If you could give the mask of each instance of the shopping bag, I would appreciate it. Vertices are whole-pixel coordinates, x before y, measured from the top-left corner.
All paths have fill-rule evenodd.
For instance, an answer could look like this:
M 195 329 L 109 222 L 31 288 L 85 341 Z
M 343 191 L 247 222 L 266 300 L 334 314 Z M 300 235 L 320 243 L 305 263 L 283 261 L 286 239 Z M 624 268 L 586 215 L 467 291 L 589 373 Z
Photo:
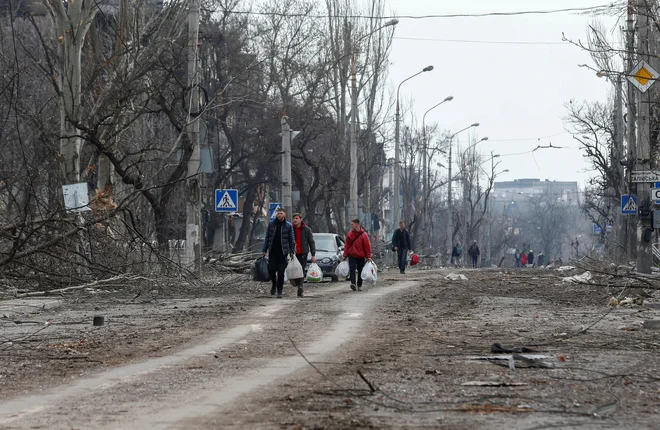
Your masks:
M 323 277 L 323 274 L 319 266 L 315 263 L 311 263 L 308 269 L 307 274 L 307 282 L 317 283 L 322 281 Z
M 302 266 L 296 257 L 294 255 L 289 262 L 285 270 L 286 280 L 291 280 L 303 278 L 304 275 Z
M 270 276 L 268 268 L 268 260 L 264 257 L 259 257 L 255 262 L 253 268 L 253 280 L 260 282 L 266 282 L 270 281 Z
M 372 283 L 376 283 L 377 279 L 377 268 L 374 263 L 369 261 L 365 265 L 361 273 L 361 277 L 364 282 Z
M 350 269 L 348 261 L 341 261 L 335 270 L 335 275 L 340 279 L 344 279 L 349 275 Z
M 410 262 L 411 266 L 414 266 L 418 264 L 419 262 L 419 258 L 418 254 L 412 254 L 411 260 Z

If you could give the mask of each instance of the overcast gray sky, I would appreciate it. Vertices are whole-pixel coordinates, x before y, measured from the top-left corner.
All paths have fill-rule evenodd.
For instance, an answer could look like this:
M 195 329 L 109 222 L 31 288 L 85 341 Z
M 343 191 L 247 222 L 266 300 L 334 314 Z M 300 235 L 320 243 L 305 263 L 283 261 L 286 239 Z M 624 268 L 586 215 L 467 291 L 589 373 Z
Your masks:
M 448 96 L 453 94 L 454 100 L 435 109 L 426 116 L 427 124 L 437 122 L 441 128 L 455 131 L 479 121 L 478 138 L 488 136 L 489 140 L 478 145 L 482 153 L 489 154 L 491 150 L 502 155 L 500 169 L 510 169 L 497 180 L 508 180 L 531 177 L 554 180 L 578 180 L 582 186 L 592 173 L 584 173 L 588 166 L 578 149 L 579 145 L 565 130 L 563 118 L 567 113 L 565 105 L 569 100 L 606 100 L 610 84 L 577 64 L 592 64 L 588 53 L 562 41 L 562 31 L 568 38 L 585 40 L 588 26 L 594 17 L 569 13 L 497 17 L 424 19 L 420 20 L 402 19 L 396 27 L 391 57 L 390 79 L 394 90 L 401 81 L 431 63 L 435 69 L 404 83 L 401 89 L 401 99 L 413 103 L 412 109 L 420 122 L 425 111 Z M 432 0 L 389 0 L 391 9 L 398 15 L 419 15 L 524 11 L 587 7 L 608 4 L 605 0 Z M 540 144 L 546 146 L 551 142 L 562 150 L 546 149 L 519 155 L 506 155 L 531 151 Z M 610 31 L 615 24 L 615 18 L 600 18 Z M 468 135 L 464 132 L 460 137 L 462 147 L 466 146 Z M 451 42 L 446 40 L 479 41 L 490 43 Z M 540 44 L 516 44 L 507 42 L 540 42 Z M 410 115 L 403 120 L 410 122 Z

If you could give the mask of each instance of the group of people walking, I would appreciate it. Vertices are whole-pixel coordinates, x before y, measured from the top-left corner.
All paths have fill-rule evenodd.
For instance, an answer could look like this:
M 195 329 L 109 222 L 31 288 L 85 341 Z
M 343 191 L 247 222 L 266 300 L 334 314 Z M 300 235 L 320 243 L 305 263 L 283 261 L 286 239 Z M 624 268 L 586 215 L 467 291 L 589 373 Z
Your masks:
M 475 239 L 468 249 L 468 255 L 470 258 L 470 264 L 472 268 L 478 268 L 479 264 L 480 250 L 476 240 Z M 458 241 L 452 248 L 450 260 L 450 264 L 457 267 L 460 266 L 460 263 L 462 255 L 462 249 Z
M 289 259 L 297 258 L 304 270 L 307 262 L 307 255 L 311 254 L 313 263 L 316 263 L 316 248 L 313 234 L 311 228 L 304 223 L 302 215 L 298 213 L 294 214 L 290 224 L 286 219 L 286 211 L 282 208 L 277 208 L 275 219 L 269 223 L 265 237 L 262 252 L 264 257 L 268 256 L 268 267 L 272 287 L 270 293 L 278 298 L 283 297 L 284 275 Z M 371 261 L 372 251 L 368 235 L 361 226 L 359 219 L 353 219 L 351 223 L 351 229 L 346 236 L 343 254 L 344 260 L 348 259 L 349 266 L 350 288 L 354 291 L 362 291 L 363 282 L 361 273 L 367 261 Z M 297 289 L 297 297 L 303 297 L 303 278 L 292 280 Z
M 312 262 L 316 262 L 316 247 L 312 231 L 303 221 L 302 215 L 298 213 L 294 214 L 290 224 L 286 219 L 286 211 L 282 208 L 277 208 L 275 219 L 270 222 L 266 232 L 262 253 L 264 257 L 268 256 L 268 266 L 270 278 L 272 284 L 271 295 L 281 298 L 283 294 L 284 275 L 289 259 L 297 258 L 303 268 L 306 268 L 306 260 L 308 253 L 312 255 Z M 348 259 L 349 269 L 350 288 L 354 291 L 362 291 L 363 287 L 362 271 L 367 262 L 371 261 L 372 249 L 369 237 L 362 227 L 359 219 L 353 219 L 351 223 L 351 228 L 346 237 L 343 253 L 344 260 Z M 400 273 L 404 274 L 406 269 L 408 255 L 412 253 L 412 244 L 410 232 L 405 228 L 405 223 L 401 221 L 397 230 L 392 235 L 392 250 L 397 252 Z M 297 288 L 297 297 L 303 297 L 303 277 L 292 281 Z
M 535 260 L 535 256 L 533 250 L 528 251 L 530 252 L 521 251 L 520 249 L 516 249 L 514 256 L 516 268 L 528 267 L 532 267 L 536 266 L 540 267 L 544 265 L 544 257 L 543 253 L 539 253 L 538 259 Z

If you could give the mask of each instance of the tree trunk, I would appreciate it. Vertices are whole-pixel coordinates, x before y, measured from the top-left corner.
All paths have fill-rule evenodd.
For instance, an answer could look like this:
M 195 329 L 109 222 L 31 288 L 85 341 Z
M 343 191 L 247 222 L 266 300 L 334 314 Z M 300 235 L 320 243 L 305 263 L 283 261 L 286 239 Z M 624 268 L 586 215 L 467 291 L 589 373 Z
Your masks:
M 247 240 L 250 234 L 250 227 L 252 219 L 252 203 L 254 200 L 256 192 L 254 185 L 248 188 L 243 209 L 243 220 L 239 234 L 238 238 L 235 243 L 235 249 L 242 250 L 244 249 Z

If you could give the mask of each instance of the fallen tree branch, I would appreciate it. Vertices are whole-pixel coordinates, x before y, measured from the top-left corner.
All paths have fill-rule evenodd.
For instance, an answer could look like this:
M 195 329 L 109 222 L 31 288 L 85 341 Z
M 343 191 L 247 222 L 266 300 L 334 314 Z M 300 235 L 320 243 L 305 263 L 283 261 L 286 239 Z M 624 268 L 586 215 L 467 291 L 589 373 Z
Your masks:
M 87 288 L 92 288 L 106 285 L 120 280 L 125 281 L 148 280 L 150 279 L 140 276 L 134 276 L 120 275 L 115 277 L 96 281 L 81 285 L 52 290 L 32 292 L 29 293 L 19 294 L 15 296 L 16 298 L 33 297 L 61 294 L 72 291 Z
M 365 376 L 361 370 L 357 370 L 357 372 L 361 379 L 368 385 L 371 392 L 373 393 L 378 390 L 377 389 Z

